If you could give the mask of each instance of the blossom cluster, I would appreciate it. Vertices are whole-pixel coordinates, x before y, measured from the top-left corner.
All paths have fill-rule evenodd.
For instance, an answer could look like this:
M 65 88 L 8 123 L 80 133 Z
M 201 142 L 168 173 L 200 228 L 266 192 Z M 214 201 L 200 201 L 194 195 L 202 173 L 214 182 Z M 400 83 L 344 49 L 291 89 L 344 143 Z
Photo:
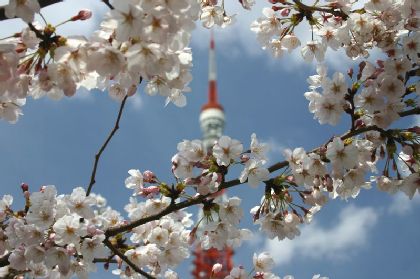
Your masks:
M 17 274 L 29 272 L 30 276 L 34 278 L 59 278 L 76 274 L 80 278 L 88 278 L 88 272 L 96 271 L 96 267 L 93 263 L 94 259 L 105 256 L 105 248 L 103 242 L 105 237 L 104 230 L 112 225 L 113 221 L 111 209 L 105 207 L 104 199 L 99 195 L 93 195 L 87 198 L 85 191 L 79 187 L 74 189 L 70 195 L 58 195 L 55 187 L 51 185 L 42 187 L 39 192 L 30 193 L 27 185 L 23 184 L 22 187 L 26 201 L 25 210 L 14 212 L 11 207 L 13 199 L 9 196 L 4 196 L 0 204 L 1 221 L 0 236 L 0 255 L 8 254 L 8 271 Z
M 312 31 L 312 39 L 301 48 L 301 53 L 304 60 L 310 62 L 314 59 L 321 63 L 325 57 L 325 53 L 328 48 L 335 51 L 343 47 L 348 57 L 354 59 L 361 57 L 367 57 L 370 49 L 377 48 L 393 57 L 405 54 L 415 61 L 420 50 L 418 30 L 419 26 L 417 14 L 419 7 L 418 1 L 412 0 L 391 0 L 367 1 L 361 9 L 355 9 L 356 1 L 328 1 L 323 5 L 316 2 L 314 6 L 307 6 L 298 0 L 292 3 L 284 1 L 269 1 L 276 5 L 264 8 L 262 17 L 252 23 L 251 30 L 257 34 L 258 41 L 262 44 L 263 48 L 270 50 L 275 57 L 281 57 L 286 51 L 290 52 L 302 45 L 298 35 L 294 31 L 296 26 L 307 19 Z
M 201 3 L 201 9 L 200 18 L 202 25 L 206 28 L 211 28 L 215 25 L 219 26 L 223 28 L 229 26 L 235 22 L 235 15 L 227 15 L 226 11 L 224 7 L 224 0 L 220 1 L 216 0 L 202 0 Z M 239 0 L 239 2 L 245 10 L 250 10 L 255 3 L 255 0 Z
M 266 163 L 265 154 L 267 145 L 258 141 L 255 134 L 253 134 L 250 149 L 244 153 L 243 146 L 239 141 L 223 135 L 214 145 L 208 153 L 200 140 L 185 140 L 178 144 L 178 153 L 172 157 L 172 170 L 176 179 L 181 180 L 177 185 L 170 187 L 165 183 L 159 181 L 152 172 L 147 171 L 142 174 L 139 170 L 129 170 L 130 177 L 126 178 L 126 187 L 134 190 L 134 195 L 139 195 L 150 198 L 154 195 L 161 194 L 174 200 L 189 192 L 190 188 L 196 195 L 213 197 L 203 202 L 203 207 L 201 219 L 190 234 L 191 240 L 199 239 L 201 246 L 205 249 L 213 248 L 222 249 L 226 246 L 238 247 L 243 240 L 249 238 L 251 234 L 250 230 L 237 228 L 243 215 L 243 211 L 240 205 L 242 200 L 238 197 L 210 196 L 214 193 L 219 193 L 224 190 L 220 187 L 225 180 L 228 168 L 236 164 L 244 165 L 240 177 L 241 183 L 247 182 L 254 187 L 269 179 L 269 171 L 262 166 Z M 156 184 L 146 187 L 145 183 Z
M 377 66 L 368 62 L 362 62 L 359 66 L 359 72 L 357 76 L 351 71 L 346 75 L 339 72 L 334 73 L 332 78 L 328 77 L 327 70 L 324 65 L 318 66 L 317 71 L 319 73 L 308 78 L 310 92 L 305 93 L 305 97 L 310 101 L 309 106 L 310 112 L 314 113 L 314 118 L 318 119 L 320 124 L 327 124 L 335 125 L 339 123 L 342 113 L 350 114 L 353 128 L 369 125 L 374 125 L 381 128 L 387 128 L 394 122 L 400 118 L 400 112 L 411 109 L 417 105 L 416 99 L 420 92 L 420 84 L 411 73 L 418 68 L 416 61 L 411 61 L 407 58 L 402 56 L 398 58 L 390 58 L 385 61 L 381 60 L 377 62 Z M 317 92 L 322 89 L 322 93 Z
M 158 274 L 167 272 L 189 257 L 189 238 L 190 230 L 187 229 L 194 223 L 190 218 L 191 214 L 181 211 L 177 211 L 159 219 L 134 228 L 129 240 L 133 243 L 135 248 L 126 250 L 125 254 L 134 264 L 140 268 L 149 268 L 152 274 Z M 149 199 L 144 202 L 138 202 L 135 198 L 131 198 L 129 203 L 125 208 L 128 214 L 129 220 L 134 221 L 159 213 L 164 209 L 170 205 L 170 198 L 164 198 L 160 199 Z M 114 274 L 120 275 L 124 278 L 131 276 L 134 278 L 139 275 L 134 271 L 118 269 L 113 271 Z
M 29 193 L 27 185 L 22 185 L 26 199 L 26 205 L 25 210 L 14 212 L 12 208 L 13 197 L 6 195 L 0 201 L 0 221 L 2 225 L 0 229 L 0 255 L 8 255 L 8 262 L 7 271 L 12 274 L 23 274 L 27 273 L 34 278 L 70 278 L 73 274 L 80 278 L 89 278 L 89 273 L 96 271 L 96 261 L 102 261 L 108 266 L 114 256 L 107 251 L 104 244 L 106 230 L 125 224 L 124 220 L 120 213 L 106 206 L 106 200 L 99 195 L 92 194 L 88 197 L 83 188 L 79 187 L 74 189 L 70 195 L 58 195 L 55 186 L 43 186 L 39 192 Z M 153 274 L 157 274 L 168 271 L 168 267 L 173 267 L 189 256 L 189 230 L 185 229 L 192 225 L 191 215 L 183 211 L 177 211 L 158 220 L 135 228 L 132 232 L 130 239 L 132 244 L 126 247 L 125 256 L 140 268 L 149 268 Z M 149 199 L 145 202 L 138 203 L 133 197 L 125 208 L 128 213 L 129 220 L 137 220 L 158 213 L 169 205 L 170 199 Z M 118 268 L 112 271 L 116 275 L 128 276 L 130 269 L 126 268 L 122 271 L 122 261 L 118 260 Z M 125 244 L 124 240 L 117 238 L 113 238 L 114 245 Z M 139 274 L 133 272 L 133 278 L 138 278 Z
M 107 91 L 115 99 L 122 100 L 126 95 L 130 96 L 136 93 L 139 82 L 147 79 L 146 92 L 151 95 L 159 94 L 167 98 L 166 103 L 172 102 L 178 106 L 183 106 L 187 103 L 183 92 L 189 91 L 188 84 L 192 79 L 190 72 L 192 65 L 192 54 L 188 46 L 193 28 L 200 12 L 200 4 L 195 0 L 152 1 L 114 1 L 112 10 L 106 14 L 98 29 L 89 39 L 79 36 L 65 37 L 57 34 L 58 25 L 45 24 L 33 23 L 34 14 L 40 12 L 38 1 L 13 1 L 6 6 L 6 16 L 10 17 L 19 16 L 30 25 L 10 38 L 0 41 L 0 117 L 12 123 L 16 122 L 27 97 L 38 98 L 45 96 L 55 99 L 60 99 L 64 96 L 72 97 L 80 86 L 89 89 L 96 88 Z M 62 23 L 88 19 L 92 13 L 88 11 L 80 11 L 77 15 Z

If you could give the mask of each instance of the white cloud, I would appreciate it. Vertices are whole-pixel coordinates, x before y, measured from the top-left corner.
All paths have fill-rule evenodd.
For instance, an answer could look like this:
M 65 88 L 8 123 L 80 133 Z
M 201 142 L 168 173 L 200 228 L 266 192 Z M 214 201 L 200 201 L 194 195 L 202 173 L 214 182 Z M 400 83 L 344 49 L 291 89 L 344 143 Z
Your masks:
M 367 245 L 369 233 L 377 222 L 378 214 L 370 207 L 358 207 L 350 205 L 340 211 L 338 222 L 334 227 L 325 228 L 314 222 L 312 224 L 304 226 L 300 236 L 293 240 L 286 240 L 282 241 L 274 240 L 266 240 L 265 248 L 277 260 L 276 264 L 281 265 L 288 264 L 292 259 L 303 258 L 318 259 L 326 258 L 330 260 L 344 260 L 348 258 L 359 250 Z
M 139 110 L 141 109 L 143 105 L 143 101 L 141 95 L 140 97 L 140 92 L 137 92 L 135 95 L 128 98 L 128 101 L 133 109 L 135 110 Z
M 388 209 L 388 213 L 395 215 L 405 215 L 410 213 L 415 207 L 420 205 L 420 195 L 418 194 L 415 195 L 411 201 L 408 197 L 408 196 L 401 192 L 398 192 L 398 193 L 394 195 L 391 203 Z
M 287 147 L 273 138 L 269 138 L 267 141 L 263 140 L 262 141 L 268 144 L 269 148 L 268 154 L 267 155 L 268 159 L 267 160 L 268 165 L 275 163 L 279 161 L 283 160 L 283 150 L 287 148 Z

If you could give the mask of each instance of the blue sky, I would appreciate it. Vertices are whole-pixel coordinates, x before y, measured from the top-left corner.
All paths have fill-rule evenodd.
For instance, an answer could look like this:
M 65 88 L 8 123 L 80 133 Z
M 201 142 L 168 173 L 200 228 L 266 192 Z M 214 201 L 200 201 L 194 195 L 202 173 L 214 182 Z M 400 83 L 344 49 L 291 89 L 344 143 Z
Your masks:
M 292 241 L 268 242 L 251 222 L 251 216 L 247 213 L 241 224 L 255 232 L 254 239 L 235 252 L 235 263 L 251 267 L 252 253 L 270 249 L 277 263 L 276 272 L 280 275 L 292 274 L 299 279 L 307 279 L 318 273 L 337 279 L 364 278 L 420 278 L 420 242 L 418 236 L 420 232 L 420 199 L 418 195 L 411 202 L 401 195 L 391 196 L 373 189 L 362 193 L 356 200 L 329 202 L 316 217 L 311 225 L 302 227 L 302 236 Z M 231 29 L 215 31 L 217 54 L 219 95 L 226 112 L 226 134 L 248 145 L 253 132 L 272 146 L 270 159 L 273 163 L 282 159 L 280 149 L 303 146 L 306 150 L 317 146 L 333 135 L 339 135 L 346 130 L 346 117 L 338 127 L 320 126 L 307 109 L 308 104 L 302 93 L 307 91 L 306 77 L 314 73 L 314 66 L 300 61 L 298 53 L 275 61 L 259 47 L 248 27 L 251 19 L 258 17 L 266 1 L 261 1 L 251 14 L 238 8 L 239 4 L 229 2 L 227 6 L 228 12 L 237 14 L 238 22 Z M 109 98 L 106 92 L 81 92 L 78 97 L 56 101 L 45 99 L 35 101 L 29 100 L 24 109 L 24 115 L 14 126 L 0 121 L 0 170 L 1 194 L 13 194 L 17 205 L 22 205 L 19 183 L 27 182 L 34 191 L 42 185 L 55 184 L 61 193 L 69 193 L 73 187 L 86 185 L 89 181 L 94 155 L 112 127 L 118 110 L 119 104 Z M 176 144 L 183 139 L 195 139 L 201 136 L 198 120 L 201 105 L 206 101 L 207 87 L 207 58 L 209 31 L 199 28 L 195 32 L 192 46 L 194 59 L 192 93 L 187 93 L 188 105 L 181 109 L 171 105 L 165 108 L 161 97 L 148 97 L 141 89 L 137 96 L 129 100 L 120 125 L 120 129 L 101 158 L 94 190 L 105 196 L 112 207 L 121 211 L 131 194 L 123 185 L 128 169 L 153 170 L 161 180 L 172 181 L 170 159 L 176 151 Z M 55 23 L 78 12 L 79 7 L 89 7 L 99 14 L 107 9 L 99 3 L 76 0 L 45 10 L 46 17 Z M 243 184 L 228 193 L 243 198 L 245 213 L 259 202 L 262 188 L 253 189 Z M 90 32 L 97 22 L 93 20 L 82 24 L 64 26 L 64 33 Z M 17 21 L 9 21 L 0 28 L 1 37 L 20 30 Z M 342 56 L 333 54 L 328 61 L 331 67 L 346 69 Z M 179 269 L 181 278 L 190 278 L 188 262 Z M 97 272 L 91 278 L 116 278 L 111 273 Z

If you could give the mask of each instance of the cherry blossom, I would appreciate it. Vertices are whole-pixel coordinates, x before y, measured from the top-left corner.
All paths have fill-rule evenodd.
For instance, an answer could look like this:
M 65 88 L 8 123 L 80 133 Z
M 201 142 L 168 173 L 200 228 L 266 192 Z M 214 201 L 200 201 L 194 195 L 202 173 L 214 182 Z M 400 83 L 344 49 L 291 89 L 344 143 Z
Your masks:
M 237 140 L 229 138 L 231 137 L 226 136 L 222 136 L 214 146 L 213 149 L 213 154 L 217 160 L 217 163 L 221 165 L 226 166 L 230 165 L 232 160 L 237 157 L 241 154 L 243 150 L 243 145 Z
M 9 4 L 5 7 L 5 15 L 9 18 L 19 17 L 23 19 L 24 21 L 29 23 L 32 22 L 34 18 L 34 14 L 39 12 L 40 10 L 40 6 L 38 2 L 38 0 L 27 0 L 23 1 L 15 0 L 9 0 Z

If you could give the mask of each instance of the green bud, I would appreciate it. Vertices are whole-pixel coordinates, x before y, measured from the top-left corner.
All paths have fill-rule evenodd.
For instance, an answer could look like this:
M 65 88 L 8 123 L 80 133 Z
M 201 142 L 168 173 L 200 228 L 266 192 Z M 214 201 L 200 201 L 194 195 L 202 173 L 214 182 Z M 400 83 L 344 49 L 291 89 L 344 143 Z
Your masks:
M 161 183 L 159 186 L 160 193 L 164 196 L 169 197 L 171 196 L 171 191 L 167 184 L 165 183 Z
M 184 191 L 182 190 L 184 190 L 186 186 L 185 184 L 181 182 L 182 183 L 178 183 L 176 186 L 176 190 L 180 193 Z
M 406 132 L 401 132 L 400 134 L 404 139 L 409 140 L 413 140 L 414 138 L 414 134 L 412 132 L 404 131 Z
M 280 175 L 280 176 L 275 177 L 273 181 L 273 184 L 277 186 L 281 186 L 285 180 L 286 177 L 284 175 Z
M 417 106 L 417 102 L 413 99 L 408 99 L 404 101 L 407 106 L 411 107 L 415 107 Z

